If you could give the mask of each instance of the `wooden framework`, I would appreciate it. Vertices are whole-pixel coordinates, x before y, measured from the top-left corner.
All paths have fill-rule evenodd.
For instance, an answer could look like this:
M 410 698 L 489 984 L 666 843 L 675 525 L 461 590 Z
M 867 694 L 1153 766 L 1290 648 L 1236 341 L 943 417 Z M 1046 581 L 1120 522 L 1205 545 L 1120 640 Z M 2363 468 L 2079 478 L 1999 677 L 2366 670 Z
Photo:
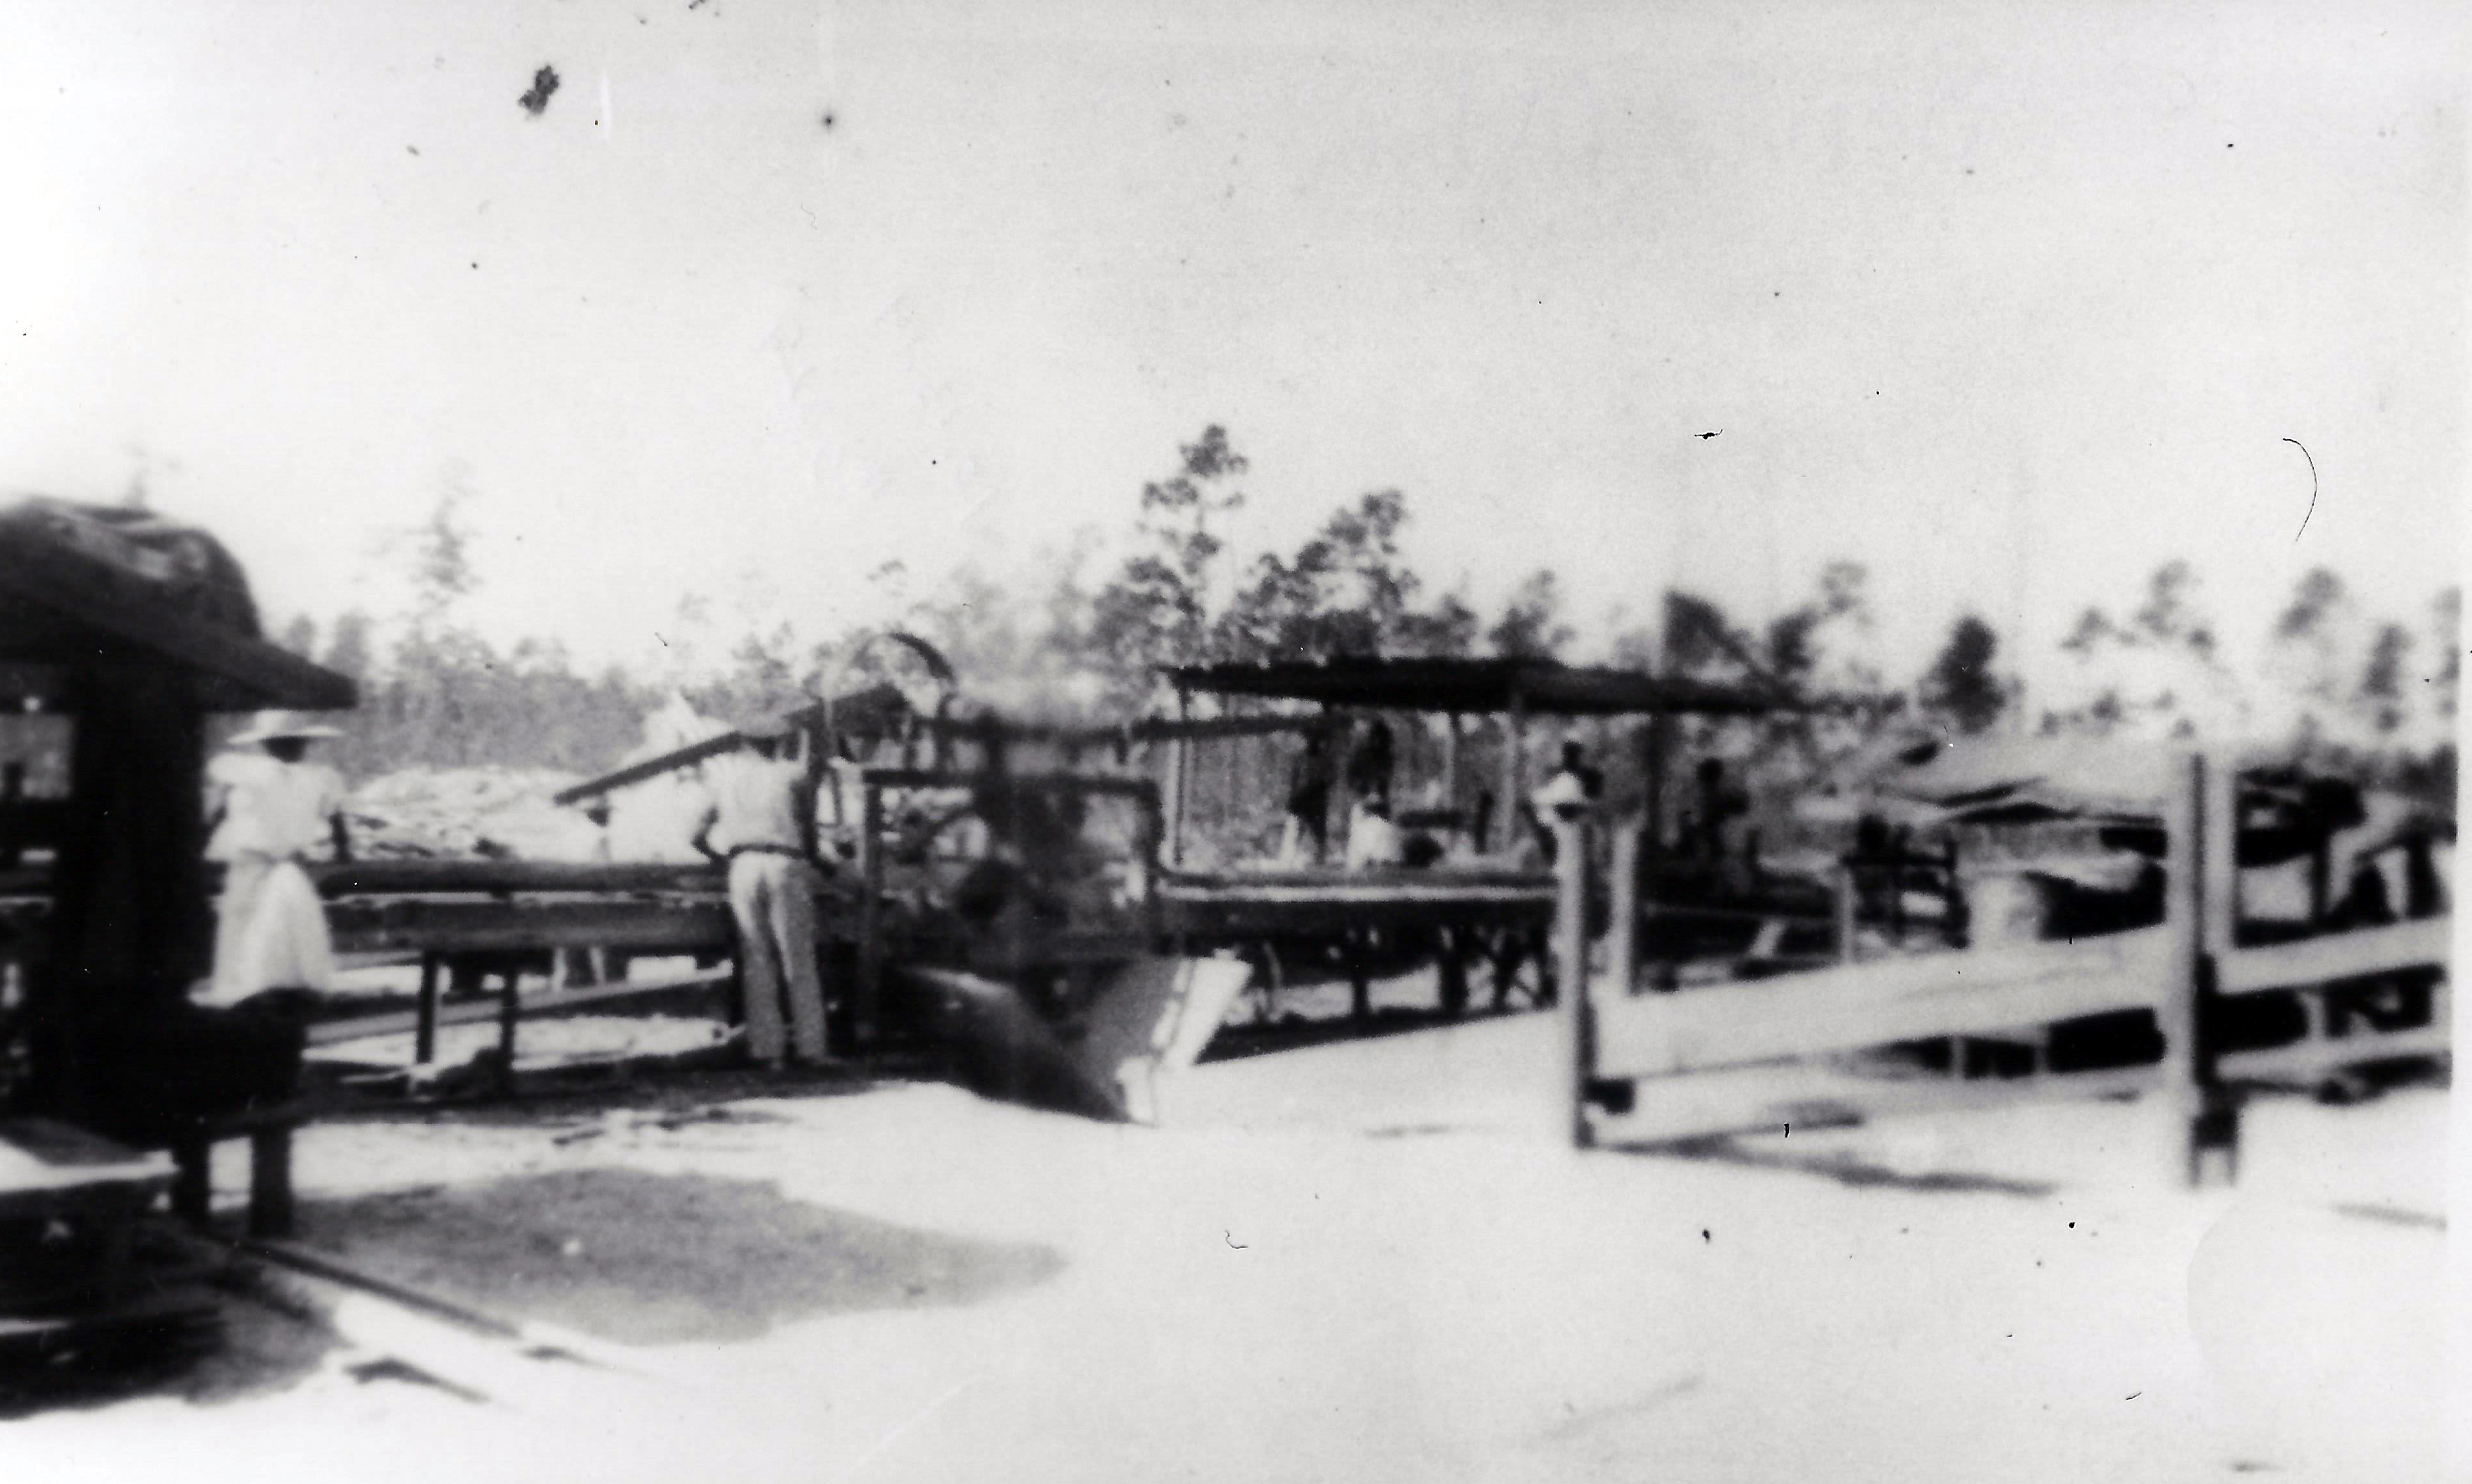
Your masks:
M 2272 946 L 2236 946 L 2239 844 L 2234 771 L 2192 754 L 2177 768 L 2168 818 L 2169 906 L 2165 925 L 2063 943 L 1884 960 L 1695 993 L 1641 995 L 1630 971 L 1633 955 L 1615 945 L 1606 975 L 1589 974 L 1587 943 L 1579 929 L 1585 883 L 1568 874 L 1559 882 L 1556 941 L 1564 977 L 1586 987 L 1572 997 L 1574 1138 L 1655 1142 L 1766 1127 L 1795 1118 L 1948 1107 L 2145 1090 L 2171 1112 L 2174 1168 L 2194 1185 L 2212 1155 L 2237 1175 L 2239 1089 L 2244 1083 L 2321 1076 L 2358 1062 L 2448 1054 L 2452 1042 L 2443 983 L 2452 938 L 2450 918 L 2433 917 Z M 2165 1049 L 2158 1064 L 2088 1073 L 2047 1073 L 1985 1084 L 1893 1083 L 1858 1089 L 1812 1065 L 1798 1093 L 1779 1063 L 1919 1041 L 2008 1037 L 2065 1020 L 2139 1011 L 2151 1015 Z M 2308 1010 L 2306 1033 L 2286 1045 L 2236 1051 L 2220 1044 L 2225 1005 L 2265 993 L 2297 993 Z M 2366 986 L 2389 979 L 2420 986 L 2429 998 L 2422 1023 L 2355 1035 L 2344 1011 Z M 1588 824 L 1563 825 L 1564 859 L 1586 857 Z M 1628 921 L 1631 874 L 1618 872 L 1612 883 L 1615 921 Z M 1693 1097 L 1685 1085 L 1724 1084 L 1732 1075 L 1749 1095 Z M 1636 820 L 1618 826 L 1617 841 L 1637 835 Z

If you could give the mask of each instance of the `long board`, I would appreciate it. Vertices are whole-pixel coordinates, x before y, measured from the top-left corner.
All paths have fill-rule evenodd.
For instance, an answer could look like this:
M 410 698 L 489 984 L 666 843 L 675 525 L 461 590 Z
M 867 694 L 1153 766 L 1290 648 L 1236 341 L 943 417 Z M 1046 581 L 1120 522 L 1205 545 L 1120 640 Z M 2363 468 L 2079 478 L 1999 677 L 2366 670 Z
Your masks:
M 2081 942 L 1990 951 L 1916 955 L 1676 993 L 1602 997 L 1597 1004 L 1597 1074 L 1610 1078 L 1646 1077 L 1871 1047 L 1907 1040 L 1981 1035 L 2151 1005 L 2171 946 L 2164 929 L 2148 929 Z

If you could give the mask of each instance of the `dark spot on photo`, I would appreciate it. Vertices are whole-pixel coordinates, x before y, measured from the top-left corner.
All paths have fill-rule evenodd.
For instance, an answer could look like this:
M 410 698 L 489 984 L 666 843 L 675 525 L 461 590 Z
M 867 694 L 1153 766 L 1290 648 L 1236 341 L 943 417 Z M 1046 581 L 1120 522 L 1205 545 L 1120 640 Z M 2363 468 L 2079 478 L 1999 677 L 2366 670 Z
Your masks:
M 545 64 L 535 71 L 530 89 L 518 99 L 519 105 L 530 114 L 536 117 L 542 114 L 552 97 L 560 85 L 560 79 L 553 67 Z

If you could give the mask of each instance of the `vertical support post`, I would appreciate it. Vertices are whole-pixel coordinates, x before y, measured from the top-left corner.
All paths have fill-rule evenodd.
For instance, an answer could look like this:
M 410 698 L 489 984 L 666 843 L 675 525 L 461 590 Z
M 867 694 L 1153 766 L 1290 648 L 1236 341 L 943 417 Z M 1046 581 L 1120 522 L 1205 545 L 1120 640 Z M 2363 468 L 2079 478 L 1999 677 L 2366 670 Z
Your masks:
M 177 1172 L 170 1198 L 173 1213 L 192 1228 L 202 1229 L 208 1224 L 211 1209 L 212 1140 L 201 1131 L 184 1133 L 171 1147 Z
M 511 1093 L 515 1086 L 514 1069 L 519 1012 L 521 972 L 511 969 L 501 976 L 502 988 L 499 1008 L 499 1080 L 501 1092 Z
M 1970 941 L 1970 923 L 1967 920 L 1965 898 L 1960 883 L 1960 849 L 1956 833 L 1952 830 L 1945 840 L 1943 869 L 1943 935 L 1950 946 L 1961 946 L 1961 936 Z M 1965 923 L 1965 932 L 1961 934 L 1960 923 Z
M 1453 710 L 1447 716 L 1442 767 L 1442 802 L 1444 807 L 1456 811 L 1461 807 L 1462 793 L 1461 782 L 1462 714 Z
M 1851 964 L 1857 961 L 1857 896 L 1855 871 L 1850 862 L 1840 860 L 1835 876 L 1835 914 L 1839 959 L 1842 963 Z
M 420 975 L 416 1013 L 416 1063 L 424 1065 L 435 1062 L 440 1002 L 440 960 L 437 952 L 423 951 L 420 963 Z
M 1586 1091 L 1594 1073 L 1594 1044 L 1586 933 L 1588 833 L 1582 818 L 1558 818 L 1551 822 L 1556 841 L 1557 909 L 1553 928 L 1553 958 L 1559 982 L 1562 1006 L 1570 1027 L 1570 1052 L 1565 1094 L 1575 1148 L 1591 1147 L 1594 1135 L 1586 1112 Z
M 884 874 L 881 792 L 872 782 L 863 780 L 860 849 L 861 887 L 857 982 L 852 1003 L 851 1032 L 856 1053 L 863 1058 L 873 1054 L 877 1040 L 882 964 L 882 923 L 881 901 Z
M 1171 746 L 1167 806 L 1168 820 L 1167 864 L 1179 867 L 1182 862 L 1182 845 L 1187 804 L 1187 777 L 1189 772 L 1191 740 L 1180 725 L 1189 720 L 1190 692 L 1179 686 L 1177 695 L 1179 730 Z
M 2238 913 L 2237 814 L 2238 769 L 2216 758 L 2205 767 L 2199 802 L 2201 821 L 2199 875 L 2203 905 L 2200 951 L 2211 958 L 2233 948 Z
M 1648 717 L 1642 739 L 1642 762 L 1646 805 L 1645 826 L 1648 850 L 1652 857 L 1663 855 L 1668 839 L 1666 813 L 1666 781 L 1671 747 L 1671 727 L 1668 713 L 1652 712 Z
M 2200 778 L 2199 814 L 2199 947 L 2193 991 L 2195 1037 L 2191 1052 L 2200 1109 L 2192 1136 L 2192 1182 L 2197 1183 L 2196 1165 L 2209 1151 L 2222 1155 L 2227 1182 L 2237 1180 L 2241 1111 L 2239 1089 L 2223 1086 L 2219 1076 L 2213 1028 L 2219 1017 L 2218 970 L 2222 958 L 2235 945 L 2239 907 L 2239 871 L 2237 854 L 2239 775 L 2236 757 L 2218 757 L 2206 763 Z
M 2205 839 L 2206 760 L 2194 753 L 2176 761 L 2166 811 L 2167 876 L 2166 920 L 2169 952 L 2155 1015 L 2164 1044 L 2158 1089 L 2161 1115 L 2170 1134 L 2168 1157 L 2186 1185 L 2195 1185 L 2199 1176 L 2204 1092 L 2199 1032 L 2199 1001 L 2205 956 Z
M 1607 941 L 1608 979 L 1615 998 L 1627 998 L 1636 993 L 1639 914 L 1637 890 L 1644 821 L 1636 815 L 1618 822 L 1613 827 L 1610 870 L 1612 874 L 1609 895 L 1611 912 Z
M 1502 791 L 1496 814 L 1505 826 L 1503 841 L 1506 849 L 1512 843 L 1520 803 L 1524 796 L 1524 734 L 1526 708 L 1524 697 L 1515 686 L 1511 692 L 1504 720 L 1504 738 L 1502 767 Z
M 293 1235 L 296 1224 L 292 1169 L 292 1125 L 282 1124 L 251 1131 L 251 1185 L 247 1215 L 247 1228 L 251 1238 L 283 1239 Z

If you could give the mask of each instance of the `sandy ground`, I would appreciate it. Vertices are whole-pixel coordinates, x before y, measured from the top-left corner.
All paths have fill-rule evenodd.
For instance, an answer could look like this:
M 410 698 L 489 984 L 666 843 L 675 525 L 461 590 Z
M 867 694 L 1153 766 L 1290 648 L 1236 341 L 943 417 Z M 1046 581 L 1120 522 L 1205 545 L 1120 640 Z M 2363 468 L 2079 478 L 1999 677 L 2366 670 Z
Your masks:
M 1114 1128 L 985 1103 L 948 1088 L 703 1081 L 623 1107 L 582 1104 L 315 1128 L 301 1141 L 304 1239 L 508 1313 L 562 1326 L 619 1349 L 639 1375 L 533 1367 L 480 1402 L 286 1353 L 259 1388 L 47 1414 L 9 1425 L 11 1476 L 117 1481 L 164 1473 L 297 1479 L 1547 1480 L 2425 1478 L 2436 1469 L 2446 1093 L 2422 1088 L 2345 1110 L 2274 1098 L 2253 1109 L 2240 1187 L 2190 1193 L 2173 1185 L 2154 1111 L 2135 1104 L 2046 1105 L 1737 1139 L 1683 1156 L 1569 1150 L 1533 1085 L 1542 1017 L 1201 1067 L 1164 1092 L 1172 1127 Z M 389 1318 L 361 1305 L 335 1317 L 356 1339 L 383 1345 Z

